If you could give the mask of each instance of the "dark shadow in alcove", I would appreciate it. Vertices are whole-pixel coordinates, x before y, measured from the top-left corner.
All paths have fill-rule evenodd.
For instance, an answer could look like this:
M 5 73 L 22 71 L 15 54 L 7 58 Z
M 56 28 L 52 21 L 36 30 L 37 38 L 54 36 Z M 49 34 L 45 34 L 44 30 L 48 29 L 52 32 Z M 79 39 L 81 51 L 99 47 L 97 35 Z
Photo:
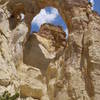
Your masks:
M 12 30 L 16 28 L 17 23 L 16 19 L 14 15 L 11 15 L 9 19 L 8 18 L 9 22 L 9 26 L 10 30 Z
M 39 42 L 34 34 L 30 35 L 29 39 L 26 43 L 23 50 L 23 62 L 28 65 L 32 65 L 30 66 L 36 67 L 40 69 L 43 75 L 45 75 L 45 73 L 50 62 L 50 59 L 46 59 L 39 46 Z

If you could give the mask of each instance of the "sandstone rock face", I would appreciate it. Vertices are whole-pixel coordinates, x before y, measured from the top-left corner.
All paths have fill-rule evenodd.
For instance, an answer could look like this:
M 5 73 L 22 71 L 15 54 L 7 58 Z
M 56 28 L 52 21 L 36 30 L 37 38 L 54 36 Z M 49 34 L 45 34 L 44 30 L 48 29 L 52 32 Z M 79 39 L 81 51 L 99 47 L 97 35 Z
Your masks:
M 95 12 L 91 11 L 91 6 L 89 5 L 87 0 L 47 0 L 39 0 L 41 1 L 33 0 L 0 0 L 0 96 L 7 90 L 12 94 L 19 92 L 21 96 L 17 100 L 99 100 L 100 96 L 100 39 L 100 17 Z M 67 40 L 64 32 L 60 27 L 47 24 L 42 25 L 39 32 L 29 35 L 30 24 L 32 19 L 40 10 L 42 8 L 47 6 L 52 6 L 58 8 L 59 11 L 67 24 L 69 32 L 69 36 Z M 20 13 L 25 13 L 25 18 L 22 22 L 19 17 Z
M 21 96 L 26 97 L 24 96 L 28 97 L 27 96 L 29 97 L 40 98 L 43 96 L 44 88 L 45 87 L 43 83 L 42 82 L 42 75 L 39 69 L 32 67 L 33 66 L 20 65 L 18 71 L 19 74 L 18 74 L 21 81 L 20 82 L 20 90 Z

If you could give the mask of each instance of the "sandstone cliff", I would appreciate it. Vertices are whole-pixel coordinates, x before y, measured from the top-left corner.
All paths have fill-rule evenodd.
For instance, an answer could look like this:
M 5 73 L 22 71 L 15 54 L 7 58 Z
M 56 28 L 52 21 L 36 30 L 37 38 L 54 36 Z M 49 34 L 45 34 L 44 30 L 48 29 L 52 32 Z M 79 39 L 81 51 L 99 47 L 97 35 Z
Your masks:
M 95 12 L 91 11 L 91 6 L 89 5 L 87 0 L 47 0 L 0 0 L 0 95 L 2 95 L 7 89 L 12 95 L 16 93 L 16 90 L 20 95 L 19 100 L 99 100 L 100 96 L 100 38 L 100 17 Z M 69 36 L 66 41 L 65 34 L 61 28 L 59 27 L 47 24 L 42 25 L 40 31 L 29 36 L 30 27 L 30 23 L 32 19 L 40 10 L 42 8 L 47 6 L 52 6 L 57 8 L 67 24 L 69 32 Z M 25 15 L 25 20 L 21 21 L 18 17 L 22 11 Z

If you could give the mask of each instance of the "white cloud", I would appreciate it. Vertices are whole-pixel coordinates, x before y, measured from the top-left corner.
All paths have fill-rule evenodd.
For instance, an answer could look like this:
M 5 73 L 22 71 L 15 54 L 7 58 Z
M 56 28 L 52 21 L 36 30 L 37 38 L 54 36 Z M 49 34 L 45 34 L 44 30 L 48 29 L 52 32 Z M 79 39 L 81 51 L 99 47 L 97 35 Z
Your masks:
M 68 31 L 67 27 L 64 31 L 66 34 L 66 38 L 68 38 Z
M 22 12 L 20 15 L 21 16 L 21 20 L 24 20 L 25 16 Z
M 91 3 L 94 4 L 94 0 L 90 0 Z
M 45 23 L 49 23 L 55 19 L 59 13 L 58 12 L 55 8 L 52 8 L 52 12 L 51 13 L 47 13 L 45 9 L 41 9 L 40 13 L 35 16 L 32 21 L 32 23 L 36 23 L 39 27 L 43 24 Z
M 58 10 L 56 8 L 53 8 L 53 7 L 49 7 L 49 9 L 52 9 L 50 10 L 50 13 L 47 12 L 47 10 L 44 8 L 44 9 L 41 9 L 40 13 L 36 15 L 33 19 L 31 25 L 33 25 L 34 24 L 35 25 L 36 24 L 40 28 L 41 25 L 45 23 L 52 23 L 53 24 L 53 21 L 55 21 L 57 16 L 60 16 Z M 62 26 L 62 28 L 64 29 L 64 32 L 66 32 L 66 38 L 68 38 L 68 29 L 66 27 L 63 27 L 63 25 L 59 25 Z M 33 29 L 31 29 L 31 32 Z M 57 20 L 59 20 L 58 18 Z M 34 28 L 32 27 L 32 28 Z M 55 23 L 54 23 L 55 24 Z
M 94 0 L 90 0 L 90 1 L 92 5 L 91 9 L 94 10 L 94 4 L 95 4 Z

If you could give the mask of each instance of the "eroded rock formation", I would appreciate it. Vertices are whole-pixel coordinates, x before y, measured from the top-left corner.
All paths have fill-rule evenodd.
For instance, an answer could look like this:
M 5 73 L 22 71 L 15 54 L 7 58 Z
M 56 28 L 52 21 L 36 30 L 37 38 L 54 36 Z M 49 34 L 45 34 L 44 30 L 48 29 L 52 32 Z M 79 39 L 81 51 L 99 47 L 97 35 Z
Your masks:
M 39 0 L 41 1 L 35 0 L 0 0 L 0 96 L 6 89 L 13 95 L 16 91 L 20 93 L 18 100 L 99 100 L 100 96 L 100 38 L 100 17 L 95 12 L 91 11 L 91 7 L 87 0 L 47 0 Z M 52 6 L 57 8 L 67 24 L 69 32 L 69 36 L 67 40 L 65 38 L 65 34 L 61 28 L 53 25 L 45 24 L 41 27 L 40 32 L 29 35 L 30 25 L 32 18 L 41 10 L 39 9 L 43 8 L 47 6 Z M 20 20 L 20 13 L 25 13 L 25 20 L 23 21 Z

